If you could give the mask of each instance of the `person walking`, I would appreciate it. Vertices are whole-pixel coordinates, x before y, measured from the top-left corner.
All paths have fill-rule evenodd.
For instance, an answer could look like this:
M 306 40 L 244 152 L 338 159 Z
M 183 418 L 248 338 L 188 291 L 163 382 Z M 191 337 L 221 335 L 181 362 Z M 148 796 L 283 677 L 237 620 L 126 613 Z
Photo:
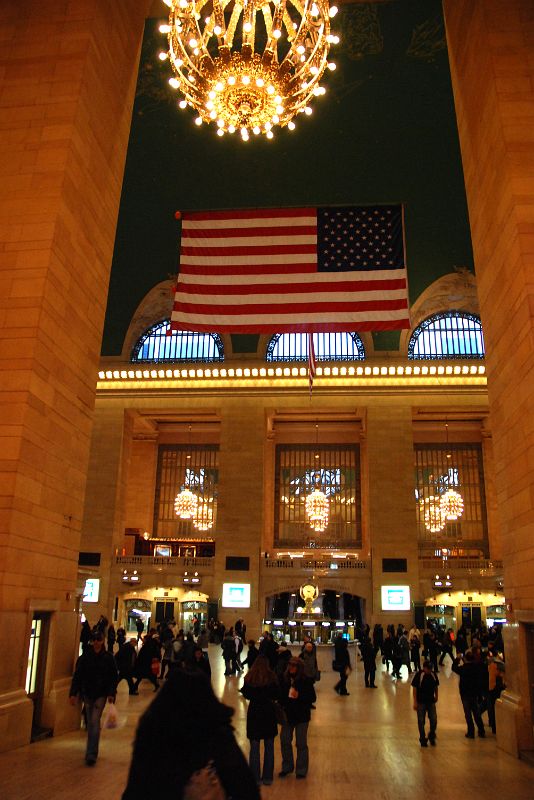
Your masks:
M 159 684 L 156 676 L 160 673 L 160 647 L 158 641 L 150 631 L 145 637 L 141 648 L 138 654 L 134 672 L 136 680 L 135 689 L 137 691 L 142 680 L 146 679 L 150 681 L 154 687 L 154 691 L 159 690 Z
M 333 669 L 339 673 L 339 680 L 333 688 L 339 695 L 349 696 L 346 686 L 349 674 L 352 670 L 348 648 L 348 641 L 340 634 L 334 639 L 334 652 Z
M 258 785 L 271 785 L 273 781 L 274 767 L 274 739 L 278 734 L 278 730 L 275 707 L 275 702 L 279 693 L 277 677 L 265 656 L 258 656 L 245 676 L 243 686 L 240 690 L 244 697 L 250 701 L 247 713 L 247 724 L 246 731 L 250 744 L 249 764 Z M 260 744 L 263 739 L 264 745 L 264 753 L 263 770 L 261 764 Z
M 123 643 L 119 648 L 114 657 L 118 673 L 118 678 L 117 685 L 123 680 L 127 681 L 130 695 L 137 695 L 138 692 L 134 683 L 133 678 L 137 655 L 135 638 Z
M 311 680 L 304 675 L 304 665 L 301 659 L 292 656 L 286 670 L 280 681 L 280 690 L 279 701 L 285 712 L 286 719 L 282 724 L 280 737 L 282 760 L 282 768 L 278 776 L 284 778 L 295 769 L 297 778 L 302 779 L 306 777 L 309 766 L 309 753 L 307 741 L 308 726 L 311 716 L 311 706 L 316 702 L 316 694 Z M 294 733 L 296 745 L 296 763 L 294 759 L 292 742 Z
M 197 670 L 172 669 L 162 688 L 141 718 L 138 725 L 126 787 L 121 800 L 148 800 L 170 796 L 175 800 L 190 796 L 193 785 L 196 792 L 195 797 L 214 797 L 214 787 L 219 789 L 218 797 L 224 794 L 234 800 L 260 800 L 260 795 L 253 775 L 235 739 L 231 724 L 233 709 L 221 703 L 216 697 L 206 676 Z
M 360 647 L 364 669 L 365 686 L 368 688 L 377 688 L 375 683 L 376 665 L 376 656 L 377 652 L 371 640 L 367 635 L 362 641 Z
M 432 665 L 430 661 L 424 660 L 422 669 L 418 670 L 412 681 L 413 697 L 413 708 L 417 713 L 417 717 L 419 736 L 421 747 L 427 747 L 427 741 L 435 747 L 437 723 L 437 717 L 436 704 L 438 701 L 438 691 L 439 681 L 437 675 L 432 670 Z M 425 731 L 425 724 L 426 716 L 428 716 L 430 728 L 429 733 L 427 738 Z
M 474 728 L 476 723 L 479 737 L 485 738 L 485 730 L 480 711 L 480 699 L 484 690 L 484 680 L 481 663 L 475 662 L 471 651 L 467 650 L 462 660 L 461 655 L 454 659 L 452 666 L 452 670 L 459 675 L 459 691 L 467 726 L 466 738 L 474 739 Z
M 87 766 L 95 766 L 98 757 L 100 733 L 100 721 L 106 702 L 114 703 L 115 699 L 118 676 L 114 658 L 110 652 L 106 651 L 104 641 L 104 633 L 100 631 L 95 631 L 92 644 L 77 660 L 69 694 L 69 700 L 72 706 L 77 704 L 80 698 L 84 702 L 87 725 L 87 741 L 85 759 Z

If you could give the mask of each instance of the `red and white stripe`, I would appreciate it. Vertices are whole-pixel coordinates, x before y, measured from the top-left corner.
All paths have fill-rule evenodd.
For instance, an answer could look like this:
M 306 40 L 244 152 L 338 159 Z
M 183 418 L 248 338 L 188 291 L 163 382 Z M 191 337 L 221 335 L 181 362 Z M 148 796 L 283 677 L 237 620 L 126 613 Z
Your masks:
M 195 213 L 183 216 L 180 269 L 171 321 L 173 328 L 193 331 L 259 333 L 399 329 L 408 325 L 407 281 L 405 269 L 318 273 L 317 268 L 317 226 L 315 209 L 273 209 Z

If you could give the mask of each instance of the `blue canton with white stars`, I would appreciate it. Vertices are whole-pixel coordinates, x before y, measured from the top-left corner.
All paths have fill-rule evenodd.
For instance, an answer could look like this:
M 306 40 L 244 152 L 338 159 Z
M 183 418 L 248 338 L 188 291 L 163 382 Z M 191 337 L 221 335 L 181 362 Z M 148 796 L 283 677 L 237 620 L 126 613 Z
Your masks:
M 317 259 L 319 272 L 336 272 L 384 269 L 388 270 L 404 268 L 404 256 L 402 210 L 401 205 L 373 207 L 326 207 L 317 209 Z

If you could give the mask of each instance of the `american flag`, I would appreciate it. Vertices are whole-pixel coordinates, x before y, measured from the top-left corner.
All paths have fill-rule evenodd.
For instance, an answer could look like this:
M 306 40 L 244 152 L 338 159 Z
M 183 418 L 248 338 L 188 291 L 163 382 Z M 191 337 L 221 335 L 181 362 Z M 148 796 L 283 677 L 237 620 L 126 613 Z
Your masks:
M 402 206 L 382 206 L 378 207 L 340 207 L 281 209 L 263 209 L 183 213 L 180 266 L 171 321 L 172 329 L 205 332 L 237 332 L 250 333 L 356 331 L 409 328 L 407 280 L 404 252 Z

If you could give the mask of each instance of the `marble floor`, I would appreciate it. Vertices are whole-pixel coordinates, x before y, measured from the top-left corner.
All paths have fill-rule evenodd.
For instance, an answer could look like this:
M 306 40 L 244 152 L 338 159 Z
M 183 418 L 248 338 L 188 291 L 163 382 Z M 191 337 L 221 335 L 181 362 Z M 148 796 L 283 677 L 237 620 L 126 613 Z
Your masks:
M 309 729 L 310 769 L 306 781 L 296 781 L 294 776 L 275 780 L 271 787 L 263 787 L 261 796 L 267 800 L 289 795 L 292 799 L 351 800 L 360 796 L 368 800 L 458 800 L 462 798 L 489 797 L 501 800 L 534 800 L 534 769 L 499 750 L 491 732 L 483 739 L 468 740 L 464 738 L 465 726 L 459 700 L 456 675 L 450 673 L 450 661 L 440 672 L 440 697 L 438 705 L 438 738 L 436 747 L 424 749 L 419 746 L 415 713 L 412 709 L 411 689 L 406 675 L 397 682 L 381 668 L 377 676 L 378 689 L 374 692 L 364 687 L 362 664 L 357 663 L 348 683 L 349 697 L 340 697 L 332 690 L 337 677 L 330 669 L 332 656 L 330 648 L 319 653 L 322 678 L 317 687 L 318 700 Z M 85 734 L 81 731 L 43 741 L 0 755 L 0 799 L 5 800 L 71 800 L 87 796 L 93 800 L 114 800 L 120 798 L 126 779 L 135 727 L 139 715 L 152 699 L 152 688 L 146 681 L 141 684 L 139 696 L 130 697 L 123 681 L 116 701 L 123 727 L 102 734 L 99 760 L 95 768 L 88 769 L 83 761 Z M 246 701 L 238 694 L 241 678 L 224 678 L 220 647 L 210 646 L 214 688 L 219 697 L 236 709 L 234 720 L 237 738 L 245 753 L 249 751 L 245 735 Z M 279 745 L 276 741 L 275 775 L 280 767 Z

